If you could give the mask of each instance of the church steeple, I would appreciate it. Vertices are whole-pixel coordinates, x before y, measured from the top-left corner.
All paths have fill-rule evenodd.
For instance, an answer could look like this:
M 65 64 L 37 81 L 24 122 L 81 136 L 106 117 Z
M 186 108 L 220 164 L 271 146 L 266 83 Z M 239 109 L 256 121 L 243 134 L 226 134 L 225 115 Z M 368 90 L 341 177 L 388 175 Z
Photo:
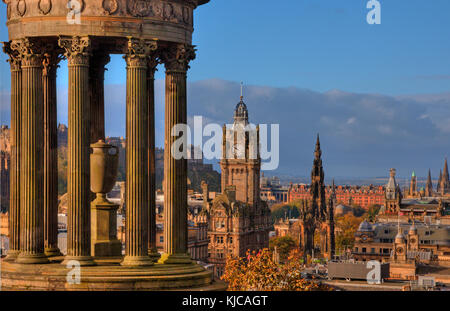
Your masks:
M 416 171 L 413 171 L 411 177 L 411 179 L 409 193 L 410 196 L 413 197 L 417 195 L 417 178 L 415 172 Z
M 443 176 L 442 176 L 444 180 L 444 182 L 448 182 L 449 178 L 449 173 L 447 161 L 447 158 L 445 158 L 444 168 L 443 172 Z
M 442 194 L 444 194 L 450 192 L 450 186 L 449 173 L 447 161 L 447 158 L 445 158 L 445 160 L 443 172 L 441 184 L 441 186 L 440 186 Z
M 427 197 L 431 197 L 433 194 L 432 182 L 431 175 L 431 171 L 429 168 L 428 175 L 428 176 L 425 189 L 425 196 Z
M 440 192 L 442 177 L 442 170 L 441 168 L 439 178 L 437 183 L 436 192 L 440 193 L 438 192 Z

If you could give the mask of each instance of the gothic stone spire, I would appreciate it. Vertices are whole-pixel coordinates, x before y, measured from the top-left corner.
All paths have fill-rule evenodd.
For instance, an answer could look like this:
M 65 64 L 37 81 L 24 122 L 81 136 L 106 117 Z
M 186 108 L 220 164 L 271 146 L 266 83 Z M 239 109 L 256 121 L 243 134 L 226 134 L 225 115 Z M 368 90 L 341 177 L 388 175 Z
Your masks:
M 440 192 L 442 177 L 442 168 L 440 171 L 439 179 L 438 179 L 436 191 L 439 192 Z
M 312 200 L 312 205 L 315 215 L 320 217 L 323 219 L 326 213 L 325 187 L 324 182 L 324 174 L 321 157 L 322 152 L 321 154 L 319 135 L 317 135 L 317 139 L 315 151 L 315 157 L 311 174 L 311 188 L 310 188 Z
M 432 183 L 431 175 L 431 171 L 429 168 L 427 181 L 426 185 L 425 190 L 425 196 L 427 197 L 431 197 L 433 192 Z

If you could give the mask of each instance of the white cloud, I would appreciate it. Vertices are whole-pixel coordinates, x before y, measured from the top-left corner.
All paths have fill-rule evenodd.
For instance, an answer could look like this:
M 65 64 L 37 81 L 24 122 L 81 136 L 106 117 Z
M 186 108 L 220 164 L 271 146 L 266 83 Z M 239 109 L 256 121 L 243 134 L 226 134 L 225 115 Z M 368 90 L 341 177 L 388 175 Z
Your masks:
M 250 123 L 280 123 L 280 173 L 308 176 L 310 170 L 316 134 L 320 133 L 322 144 L 325 169 L 328 176 L 336 175 L 345 176 L 385 176 L 389 167 L 397 167 L 400 176 L 403 170 L 407 173 L 414 167 L 420 175 L 420 168 L 426 173 L 429 167 L 438 172 L 445 154 L 449 154 L 450 144 L 450 93 L 402 96 L 394 97 L 375 94 L 357 94 L 334 90 L 324 93 L 295 88 L 280 88 L 246 85 L 244 91 L 244 101 L 248 107 Z M 232 122 L 234 108 L 239 101 L 240 91 L 240 83 L 215 79 L 188 83 L 188 109 L 189 121 L 195 115 L 203 116 L 205 122 L 226 123 Z M 125 85 L 107 85 L 105 89 L 106 113 L 106 130 L 108 136 L 125 136 Z M 164 128 L 164 81 L 157 80 L 155 86 L 156 108 L 155 106 L 157 145 L 162 147 Z M 67 90 L 59 89 L 58 117 L 61 122 L 67 122 Z M 9 120 L 9 95 L 0 92 L 2 123 Z

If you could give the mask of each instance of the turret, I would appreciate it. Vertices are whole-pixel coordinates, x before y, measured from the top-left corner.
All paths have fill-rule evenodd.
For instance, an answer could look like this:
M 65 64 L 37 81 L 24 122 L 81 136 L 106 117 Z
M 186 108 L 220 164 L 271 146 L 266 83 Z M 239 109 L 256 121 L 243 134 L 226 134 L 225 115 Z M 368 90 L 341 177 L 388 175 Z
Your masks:
M 417 195 L 417 178 L 415 172 L 416 171 L 413 171 L 411 177 L 409 192 L 409 196 L 413 197 Z
M 400 188 L 395 179 L 396 171 L 393 167 L 390 170 L 390 176 L 387 186 L 386 184 L 385 200 L 386 212 L 391 213 L 397 213 L 400 207 L 402 196 Z

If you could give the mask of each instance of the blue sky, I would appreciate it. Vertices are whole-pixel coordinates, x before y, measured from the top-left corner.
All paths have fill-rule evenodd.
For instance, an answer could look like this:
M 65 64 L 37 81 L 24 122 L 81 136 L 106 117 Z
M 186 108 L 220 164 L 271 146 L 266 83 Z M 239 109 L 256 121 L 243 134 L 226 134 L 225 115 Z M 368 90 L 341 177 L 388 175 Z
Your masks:
M 294 150 L 305 163 L 295 167 L 295 161 L 286 161 L 281 171 L 307 175 L 306 169 L 311 163 L 314 133 L 320 131 L 325 142 L 329 136 L 330 147 L 324 146 L 324 157 L 329 152 L 335 157 L 330 160 L 332 173 L 340 176 L 359 175 L 380 176 L 388 173 L 390 158 L 405 177 L 415 166 L 424 171 L 417 174 L 425 176 L 431 161 L 435 170 L 439 169 L 450 147 L 450 125 L 450 111 L 446 107 L 450 102 L 450 39 L 450 0 L 381 0 L 381 25 L 367 25 L 367 0 L 214 0 L 196 10 L 194 42 L 198 49 L 197 58 L 192 64 L 189 74 L 191 100 L 189 114 L 210 114 L 201 111 L 199 104 L 207 105 L 217 98 L 210 83 L 201 82 L 213 79 L 214 85 L 222 84 L 237 94 L 230 96 L 226 115 L 231 115 L 239 95 L 239 80 L 261 92 L 261 88 L 284 99 L 285 103 L 255 95 L 254 100 L 268 103 L 257 122 L 267 122 L 265 115 L 273 113 L 275 120 L 278 112 L 270 108 L 284 103 L 285 110 L 291 109 L 322 121 L 306 123 L 298 127 L 293 126 L 298 119 L 294 116 L 282 116 L 284 129 L 299 130 L 302 143 L 311 142 L 311 148 L 298 147 Z M 119 92 L 118 103 L 107 103 L 107 135 L 124 135 L 124 94 Z M 125 65 L 121 56 L 114 56 L 108 67 L 105 84 L 123 86 L 125 79 Z M 354 94 L 349 97 L 336 96 L 350 100 L 352 105 L 334 100 L 328 101 L 342 107 L 331 116 L 328 111 L 335 111 L 327 104 L 319 105 L 316 98 L 304 95 L 311 92 L 328 100 L 335 91 Z M 383 95 L 382 108 L 393 107 L 389 118 L 382 119 L 382 114 L 373 117 L 374 109 L 367 109 L 366 100 L 374 100 L 369 94 Z M 0 91 L 9 91 L 9 66 L 3 61 L 7 58 L 1 53 L 0 60 L 1 79 Z M 3 1 L 0 5 L 0 41 L 7 41 L 6 7 Z M 58 77 L 59 94 L 64 94 L 67 82 L 66 62 L 62 62 Z M 356 126 L 358 120 L 367 124 L 371 119 L 374 124 L 362 128 L 374 130 L 354 132 L 349 128 L 343 129 L 341 125 Z M 9 123 L 7 96 L 2 96 L 1 123 Z M 352 154 L 359 157 L 367 156 L 370 166 L 347 159 Z M 63 104 L 58 115 L 61 122 L 65 121 L 66 108 Z M 247 102 L 251 113 L 259 108 L 259 102 Z M 369 141 L 371 145 L 360 149 L 360 145 L 351 142 Z M 161 67 L 155 78 L 163 79 L 165 71 Z M 162 101 L 162 86 L 157 93 L 157 100 Z M 210 104 L 221 110 L 225 104 L 222 100 L 220 105 Z M 163 109 L 156 110 L 162 123 Z M 384 135 L 391 133 L 390 139 L 380 136 L 380 128 Z M 398 100 L 398 96 L 410 96 L 410 98 Z M 108 111 L 108 105 L 118 108 Z M 396 128 L 391 124 L 399 121 Z M 62 98 L 59 104 L 67 102 Z M 300 97 L 302 102 L 296 105 Z
M 193 64 L 189 76 L 191 81 L 218 78 L 234 81 L 243 81 L 247 84 L 275 86 L 280 87 L 294 86 L 319 91 L 334 89 L 356 92 L 394 94 L 448 92 L 450 81 L 450 20 L 450 0 L 381 0 L 382 25 L 367 25 L 366 20 L 366 0 L 284 0 L 280 1 L 262 0 L 213 0 L 209 3 L 196 11 L 195 23 L 194 44 L 198 45 L 198 58 Z M 6 5 L 1 3 L 0 40 L 7 41 L 6 14 Z M 123 60 L 116 56 L 109 67 L 112 72 L 124 72 Z M 124 74 L 109 74 L 106 83 L 124 83 Z M 66 75 L 62 71 L 61 82 L 65 82 Z M 164 73 L 160 70 L 159 79 Z

